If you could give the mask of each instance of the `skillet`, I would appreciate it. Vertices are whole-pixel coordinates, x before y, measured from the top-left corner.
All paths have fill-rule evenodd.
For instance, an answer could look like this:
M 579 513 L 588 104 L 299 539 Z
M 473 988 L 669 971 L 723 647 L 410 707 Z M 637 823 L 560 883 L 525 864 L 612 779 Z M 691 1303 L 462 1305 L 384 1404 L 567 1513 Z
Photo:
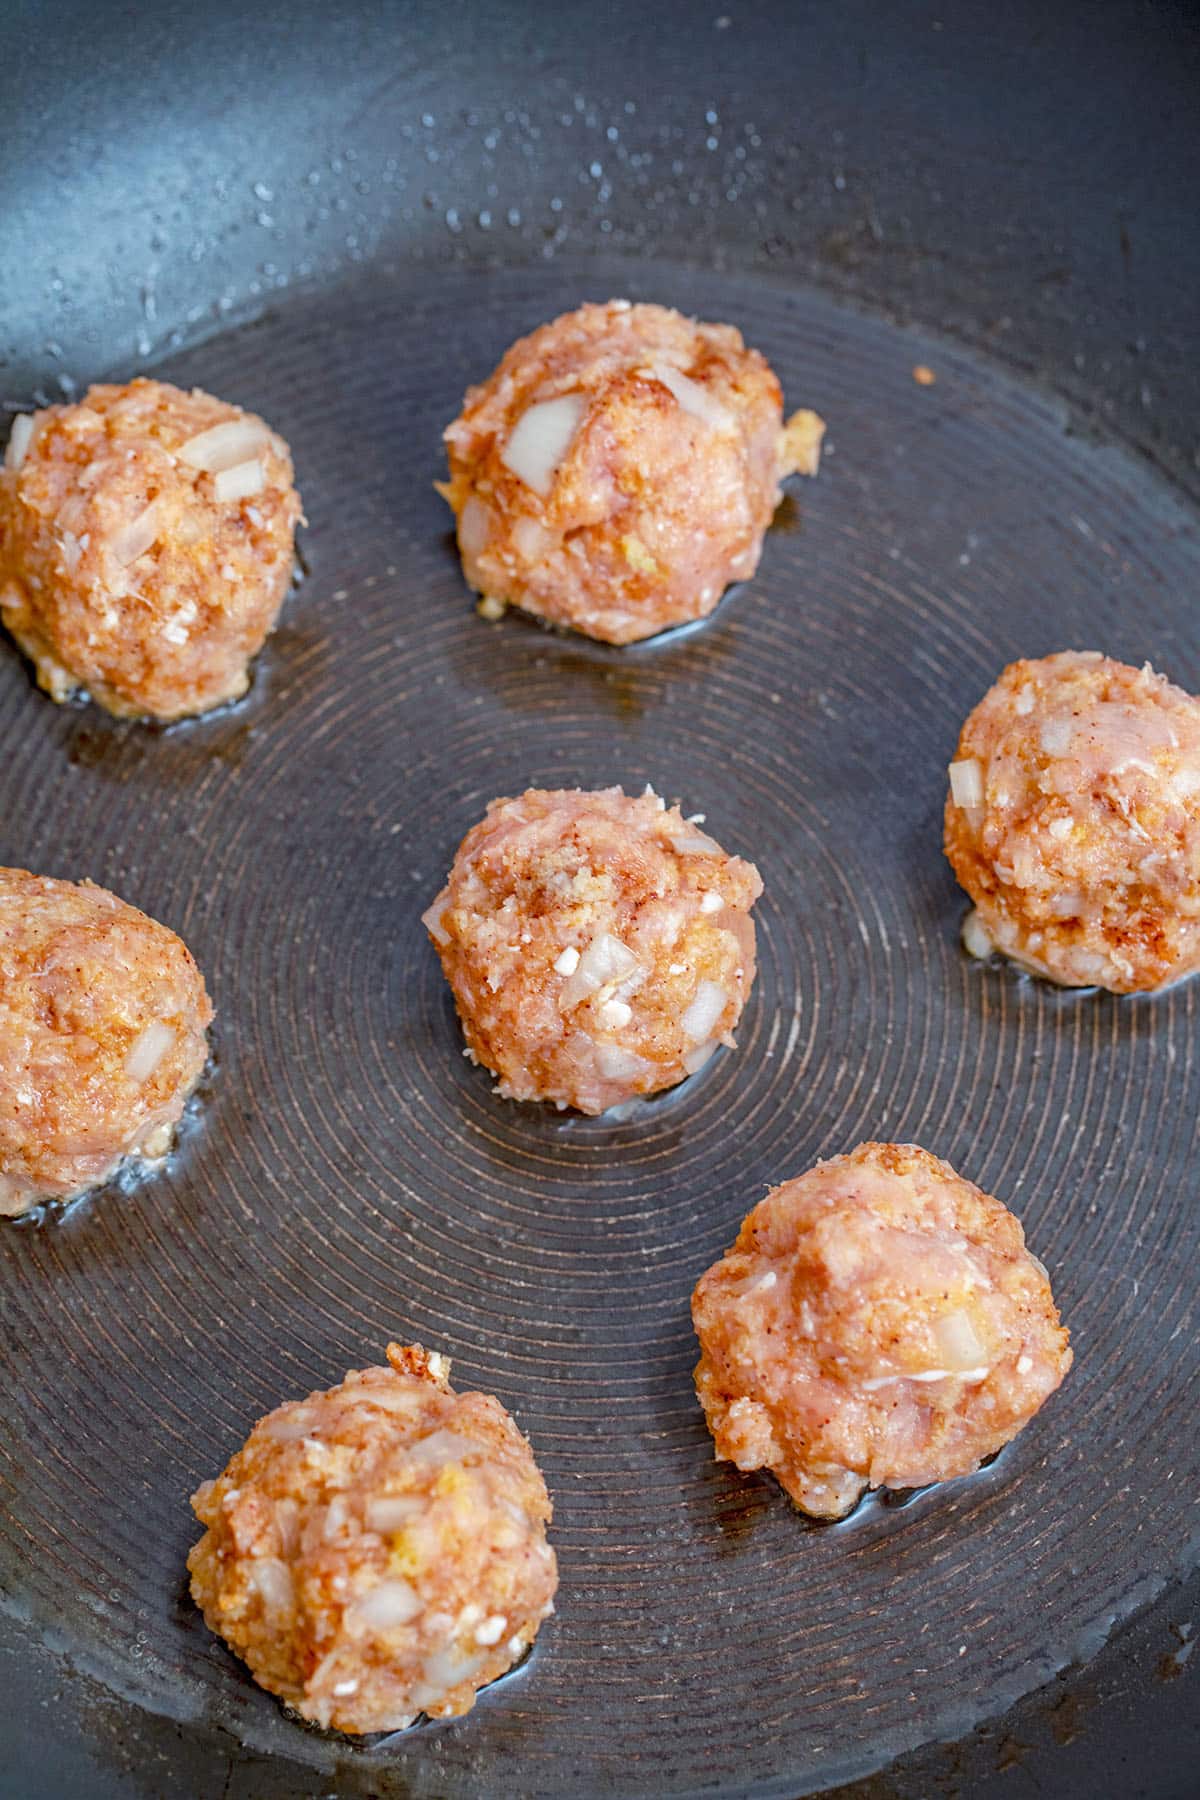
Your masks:
M 1149 1003 L 1055 995 L 957 952 L 960 901 L 936 851 L 942 772 L 961 716 L 1009 656 L 1091 641 L 1200 686 L 1195 590 L 1196 23 L 1183 8 L 954 9 L 505 9 L 13 7 L 0 23 L 5 109 L 0 307 L 3 398 L 14 406 L 149 365 L 261 408 L 292 440 L 311 522 L 303 581 L 242 708 L 158 735 L 44 701 L 13 654 L 1 666 L 5 860 L 106 881 L 183 932 L 209 975 L 219 1008 L 215 1067 L 192 1129 L 163 1178 L 5 1233 L 0 1255 L 5 1340 L 1 1638 L 10 1693 L 6 1793 L 811 1793 L 891 1765 L 880 1792 L 1017 1791 L 1187 1793 L 1197 1705 L 1189 1645 L 1195 1539 L 1195 1002 L 1191 988 Z M 203 1631 L 182 1589 L 188 1496 L 268 1406 L 375 1358 L 394 1332 L 448 1348 L 463 1382 L 495 1390 L 531 1433 L 558 1503 L 562 1614 L 533 1659 L 461 1723 L 358 1749 L 291 1726 Z M 687 1290 L 765 1183 L 882 1131 L 921 1139 L 1014 1205 L 1052 1267 L 1076 1340 L 1078 1370 L 1037 1424 L 982 1478 L 821 1531 L 796 1520 L 770 1485 L 716 1469 L 688 1387 Z M 769 544 L 761 576 L 701 633 L 626 654 L 472 616 L 432 493 L 440 427 L 514 334 L 569 304 L 622 291 L 736 321 L 775 361 L 790 398 L 827 415 L 834 454 Z M 709 812 L 710 828 L 765 869 L 763 975 L 736 1055 L 625 1123 L 560 1122 L 499 1106 L 460 1060 L 454 1020 L 415 918 L 483 800 L 516 784 L 648 778 Z

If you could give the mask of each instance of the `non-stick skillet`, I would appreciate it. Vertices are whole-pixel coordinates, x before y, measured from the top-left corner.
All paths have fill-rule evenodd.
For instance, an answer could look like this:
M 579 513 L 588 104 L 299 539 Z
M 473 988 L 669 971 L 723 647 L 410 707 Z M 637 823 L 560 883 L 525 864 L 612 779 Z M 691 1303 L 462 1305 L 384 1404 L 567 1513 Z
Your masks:
M 0 659 L 4 860 L 106 882 L 183 932 L 206 970 L 220 1011 L 205 1103 L 166 1175 L 1 1237 L 0 1645 L 6 1697 L 0 1791 L 13 1796 L 802 1794 L 855 1780 L 855 1795 L 1189 1795 L 1197 1759 L 1196 1544 L 1197 988 L 1140 1002 L 1057 994 L 960 954 L 960 898 L 937 849 L 943 772 L 961 716 L 1012 655 L 1093 643 L 1200 688 L 1196 450 L 1200 23 L 1186 5 L 532 6 L 226 5 L 10 5 L 0 17 L 0 390 L 13 407 L 152 365 L 263 410 L 292 441 L 309 516 L 307 571 L 242 707 L 164 734 L 50 706 L 14 653 Z M 519 1413 L 555 1493 L 562 1602 L 533 1659 L 460 1722 L 358 1747 L 293 1726 L 204 1631 L 184 1592 L 189 1493 L 268 1407 L 377 1357 L 388 1335 L 422 1337 Z M 1078 1367 L 1041 1419 L 981 1477 L 810 1528 L 769 1483 L 716 1468 L 689 1386 L 688 1288 L 765 1185 L 869 1134 L 919 1138 L 1012 1204 L 1057 1276 Z M 624 653 L 473 615 L 434 492 L 441 426 L 515 333 L 569 305 L 620 291 L 735 320 L 830 427 L 831 454 L 769 542 L 760 576 L 697 634 Z M 646 780 L 704 810 L 720 839 L 764 868 L 762 976 L 738 1048 L 682 1091 L 619 1123 L 567 1121 L 501 1105 L 469 1066 L 417 916 L 484 799 L 530 781 Z

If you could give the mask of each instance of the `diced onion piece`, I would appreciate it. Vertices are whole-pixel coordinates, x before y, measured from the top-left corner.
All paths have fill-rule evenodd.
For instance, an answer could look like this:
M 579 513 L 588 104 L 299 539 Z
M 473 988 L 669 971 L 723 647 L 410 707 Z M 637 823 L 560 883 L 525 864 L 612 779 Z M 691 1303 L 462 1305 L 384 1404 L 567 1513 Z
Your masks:
M 583 395 L 576 393 L 563 395 L 531 406 L 516 423 L 501 452 L 501 460 L 524 484 L 543 496 L 550 493 L 557 470 L 566 455 L 584 412 L 586 403 Z
M 474 1635 L 476 1643 L 486 1647 L 496 1644 L 505 1631 L 508 1619 L 502 1614 L 496 1614 L 486 1619 L 477 1627 Z
M 632 1010 L 626 1002 L 614 996 L 605 1002 L 600 1009 L 600 1017 L 602 1024 L 608 1028 L 618 1030 L 629 1024 L 632 1016 Z
M 732 412 L 704 387 L 668 364 L 653 365 L 653 374 L 672 394 L 682 409 L 691 416 L 715 430 L 729 430 L 735 427 L 736 421 Z
M 125 1072 L 129 1079 L 136 1083 L 143 1083 L 153 1075 L 166 1055 L 175 1043 L 176 1034 L 173 1028 L 161 1021 L 155 1021 L 143 1028 L 132 1045 L 125 1061 Z
M 69 530 L 64 530 L 60 542 L 60 546 L 64 567 L 69 575 L 74 575 L 77 569 L 80 558 L 82 546 L 78 537 Z
M 470 1656 L 464 1656 L 454 1648 L 447 1648 L 428 1655 L 425 1660 L 424 1670 L 427 1686 L 414 1691 L 414 1699 L 424 1706 L 435 1704 L 451 1689 L 476 1675 L 487 1660 L 486 1652 Z
M 949 766 L 949 775 L 952 795 L 955 805 L 967 810 L 980 808 L 985 804 L 981 764 L 975 758 L 952 762 Z
M 199 471 L 217 474 L 234 468 L 250 459 L 267 441 L 270 434 L 262 421 L 241 417 L 215 426 L 190 438 L 175 452 L 181 460 Z
M 682 1059 L 684 1068 L 689 1075 L 695 1074 L 706 1065 L 711 1058 L 718 1046 L 717 1039 L 711 1039 L 687 1052 Z
M 442 922 L 448 903 L 448 895 L 443 891 L 422 915 L 422 922 L 436 943 L 441 946 L 448 944 L 450 940 Z
M 433 1432 L 410 1447 L 409 1454 L 419 1460 L 437 1465 L 462 1462 L 469 1455 L 481 1453 L 481 1446 L 477 1441 L 443 1428 Z
M 312 1427 L 313 1419 L 307 1408 L 300 1406 L 279 1416 L 272 1416 L 263 1428 L 271 1438 L 279 1442 L 295 1441 L 306 1436 Z
M 513 545 L 519 555 L 529 560 L 535 560 L 543 553 L 550 541 L 548 534 L 538 521 L 527 515 L 520 515 L 512 525 L 510 534 Z
M 365 1511 L 366 1523 L 371 1530 L 385 1534 L 400 1530 L 409 1524 L 425 1510 L 424 1503 L 417 1496 L 377 1496 L 368 1502 Z
M 1070 720 L 1061 718 L 1052 718 L 1044 723 L 1039 734 L 1039 740 L 1042 751 L 1047 755 L 1058 756 L 1066 754 L 1070 747 L 1073 736 L 1073 727 Z
M 264 1557 L 253 1557 L 250 1563 L 250 1577 L 266 1607 L 272 1611 L 285 1611 L 293 1604 L 293 1585 L 290 1571 L 285 1563 L 278 1558 Z
M 699 854 L 721 854 L 720 846 L 710 837 L 700 831 L 694 831 L 687 834 L 675 837 L 670 840 L 677 853 L 682 855 Z
M 964 919 L 961 932 L 963 946 L 970 955 L 981 960 L 987 960 L 993 953 L 994 945 L 976 909 L 972 909 Z
M 555 960 L 553 966 L 555 972 L 564 977 L 568 977 L 574 973 L 578 967 L 580 960 L 579 950 L 573 946 L 566 946 Z
M 600 932 L 581 955 L 577 968 L 566 982 L 559 997 L 560 1005 L 565 1008 L 573 1007 L 610 982 L 622 981 L 640 968 L 637 958 L 619 939 L 607 932 Z
M 385 1631 L 409 1622 L 422 1610 L 422 1603 L 412 1585 L 401 1578 L 391 1578 L 384 1580 L 357 1600 L 354 1607 L 355 1619 L 371 1630 Z
M 942 1360 L 947 1369 L 953 1372 L 974 1371 L 981 1365 L 986 1366 L 988 1358 L 987 1348 L 980 1338 L 968 1314 L 960 1308 L 940 1316 L 933 1326 Z
M 473 494 L 467 500 L 458 521 L 458 536 L 460 548 L 465 555 L 476 557 L 485 549 L 491 535 L 491 513 L 487 506 Z
M 407 1391 L 398 1391 L 373 1383 L 360 1385 L 343 1395 L 343 1404 L 357 1406 L 371 1406 L 402 1417 L 411 1416 L 417 1409 L 417 1400 Z
M 681 1019 L 681 1026 L 686 1036 L 698 1043 L 710 1038 L 716 1025 L 727 1006 L 729 997 L 722 987 L 708 980 L 701 980 L 694 997 Z
M 151 501 L 135 519 L 116 534 L 112 541 L 111 548 L 116 561 L 122 565 L 130 564 L 152 547 L 156 540 L 160 527 L 156 501 Z
M 13 473 L 21 468 L 33 434 L 34 426 L 33 414 L 19 414 L 14 418 L 5 454 L 5 467 Z
M 638 1077 L 648 1069 L 649 1065 L 642 1057 L 619 1046 L 605 1044 L 596 1046 L 596 1065 L 602 1077 L 609 1080 L 624 1080 Z
M 265 476 L 261 460 L 252 459 L 220 471 L 214 477 L 214 491 L 217 502 L 222 504 L 234 502 L 251 497 L 264 489 Z
M 282 1549 L 285 1556 L 290 1556 L 295 1550 L 298 1536 L 299 1508 L 297 1501 L 288 1495 L 275 1502 L 275 1519 Z
M 345 1494 L 336 1493 L 326 1509 L 322 1532 L 325 1541 L 330 1542 L 340 1537 L 351 1523 L 351 1516 L 349 1503 Z

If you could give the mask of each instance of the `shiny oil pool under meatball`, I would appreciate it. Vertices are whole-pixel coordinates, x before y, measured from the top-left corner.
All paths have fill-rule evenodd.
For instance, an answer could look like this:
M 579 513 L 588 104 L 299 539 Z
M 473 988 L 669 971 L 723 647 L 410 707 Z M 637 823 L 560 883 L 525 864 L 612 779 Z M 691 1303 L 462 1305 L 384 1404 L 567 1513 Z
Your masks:
M 1195 982 L 1151 999 L 1070 994 L 963 955 L 957 933 L 967 902 L 939 848 L 946 773 L 960 725 L 1007 661 L 1081 643 L 1197 687 L 1200 570 L 1193 516 L 1134 461 L 1063 434 L 1060 411 L 974 357 L 755 277 L 542 263 L 531 273 L 366 277 L 337 302 L 280 294 L 276 317 L 210 342 L 162 371 L 253 409 L 297 451 L 313 568 L 260 657 L 251 695 L 229 714 L 156 734 L 48 702 L 15 654 L 0 659 L 0 716 L 8 758 L 7 860 L 56 871 L 83 867 L 180 933 L 217 998 L 220 1066 L 200 1135 L 154 1181 L 47 1229 L 0 1236 L 5 1487 L 0 1532 L 4 1588 L 105 1680 L 88 1687 L 85 1728 L 112 1764 L 139 1744 L 234 1745 L 243 1786 L 266 1750 L 289 1785 L 572 1793 L 585 1769 L 621 1791 L 787 1792 L 848 1779 L 920 1735 L 962 1729 L 1098 1636 L 1187 1553 L 1196 1485 L 1193 1138 L 1200 1101 Z M 554 1499 L 561 1600 L 528 1661 L 467 1715 L 360 1753 L 292 1724 L 212 1637 L 183 1591 L 182 1562 L 199 1532 L 186 1500 L 270 1408 L 377 1360 L 386 1337 L 445 1348 L 459 1389 L 494 1393 L 531 1439 Z M 768 1186 L 867 1136 L 923 1141 L 1020 1215 L 1070 1325 L 1077 1366 L 1036 1420 L 981 1474 L 832 1528 L 804 1523 L 772 1478 L 718 1466 L 693 1390 L 688 1292 Z M 819 480 L 797 484 L 798 529 L 768 534 L 758 574 L 687 638 L 621 651 L 474 614 L 440 497 L 441 433 L 469 378 L 544 319 L 616 292 L 731 321 L 831 428 Z M 695 1079 L 619 1123 L 495 1100 L 491 1075 L 467 1062 L 451 995 L 419 915 L 494 795 L 646 782 L 761 870 L 755 987 L 736 1037 Z M 50 1685 L 68 1681 L 33 1633 L 5 1621 Z

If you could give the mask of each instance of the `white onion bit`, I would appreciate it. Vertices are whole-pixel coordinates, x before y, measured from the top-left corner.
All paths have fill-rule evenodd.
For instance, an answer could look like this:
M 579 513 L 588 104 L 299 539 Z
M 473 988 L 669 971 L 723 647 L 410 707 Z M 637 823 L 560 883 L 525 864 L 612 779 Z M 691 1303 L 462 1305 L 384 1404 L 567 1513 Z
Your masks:
M 712 838 L 701 832 L 693 832 L 671 839 L 672 844 L 677 853 L 682 855 L 699 854 L 721 854 L 720 846 Z
M 12 472 L 19 471 L 22 465 L 32 437 L 34 428 L 33 415 L 21 414 L 16 416 L 13 422 L 5 456 L 5 467 Z
M 285 1611 L 293 1604 L 293 1586 L 291 1574 L 286 1564 L 277 1558 L 265 1557 L 253 1557 L 250 1564 L 250 1577 L 265 1605 L 271 1611 Z
M 949 766 L 949 777 L 954 804 L 964 809 L 980 808 L 984 802 L 984 794 L 981 765 L 975 758 L 952 762 Z
M 617 1045 L 602 1044 L 596 1046 L 596 1062 L 598 1070 L 604 1079 L 621 1081 L 636 1078 L 651 1067 L 642 1057 Z
M 681 1018 L 681 1026 L 686 1036 L 698 1043 L 709 1038 L 728 1003 L 728 995 L 722 987 L 708 980 L 701 980 L 694 998 Z
M 995 947 L 976 909 L 972 909 L 964 919 L 961 932 L 963 946 L 970 955 L 980 960 L 987 960 L 991 955 Z
M 942 1357 L 948 1369 L 955 1373 L 974 1372 L 981 1364 L 986 1370 L 987 1351 L 967 1313 L 961 1309 L 956 1309 L 936 1319 L 933 1328 Z
M 695 1074 L 706 1065 L 713 1055 L 717 1047 L 717 1041 L 713 1039 L 699 1045 L 686 1053 L 682 1059 L 684 1068 L 689 1075 Z
M 413 1496 L 379 1496 L 368 1501 L 365 1511 L 366 1523 L 371 1530 L 385 1534 L 401 1530 L 424 1511 L 423 1501 Z
M 1049 756 L 1061 756 L 1068 752 L 1074 735 L 1073 726 L 1070 720 L 1061 718 L 1053 718 L 1044 722 L 1039 735 L 1039 740 L 1042 751 Z
M 584 412 L 586 403 L 583 395 L 575 393 L 534 404 L 523 414 L 510 434 L 501 452 L 501 460 L 524 484 L 543 496 L 550 494 L 556 472 L 568 451 Z
M 263 490 L 265 483 L 265 475 L 261 461 L 253 459 L 216 473 L 214 480 L 214 491 L 217 502 L 222 504 L 236 502 L 253 496 Z
M 422 1610 L 421 1602 L 411 1583 L 399 1578 L 383 1580 L 357 1601 L 354 1610 L 356 1619 L 370 1630 L 385 1631 L 408 1622 Z
M 187 440 L 176 453 L 180 459 L 197 470 L 215 474 L 232 469 L 246 461 L 267 441 L 269 434 L 262 421 L 242 417 L 217 425 Z
M 156 501 L 151 501 L 135 519 L 116 534 L 112 541 L 112 553 L 119 564 L 128 565 L 149 550 L 155 542 L 159 531 L 159 521 Z
M 422 922 L 431 936 L 438 945 L 444 946 L 450 942 L 450 938 L 442 922 L 449 901 L 444 891 L 422 915 Z
M 736 424 L 733 414 L 704 387 L 668 364 L 653 365 L 652 372 L 655 378 L 668 388 L 683 411 L 714 430 L 731 430 Z
M 409 1454 L 418 1460 L 438 1466 L 462 1462 L 468 1455 L 480 1453 L 481 1447 L 477 1441 L 442 1427 L 411 1446 Z
M 153 1075 L 175 1042 L 175 1030 L 161 1021 L 154 1021 L 145 1027 L 136 1038 L 125 1060 L 125 1072 L 129 1079 L 140 1085 Z
M 637 958 L 619 939 L 607 932 L 599 932 L 582 954 L 577 967 L 564 986 L 559 997 L 560 1006 L 570 1009 L 609 983 L 623 980 L 640 969 Z
M 578 949 L 573 946 L 566 946 L 556 959 L 553 965 L 555 972 L 562 976 L 567 977 L 575 973 L 580 961 L 580 955 Z

